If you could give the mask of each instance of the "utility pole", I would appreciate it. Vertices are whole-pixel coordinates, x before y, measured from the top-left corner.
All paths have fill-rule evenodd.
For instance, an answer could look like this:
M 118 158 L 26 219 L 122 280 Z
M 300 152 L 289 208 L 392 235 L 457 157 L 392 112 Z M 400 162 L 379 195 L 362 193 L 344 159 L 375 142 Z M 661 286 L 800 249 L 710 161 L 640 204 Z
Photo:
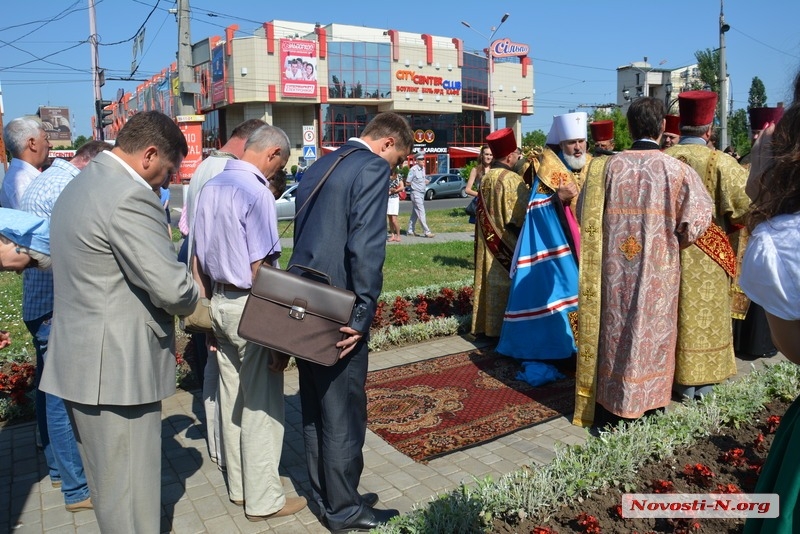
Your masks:
M 2 89 L 0 86 L 0 182 L 1 184 L 4 177 L 8 162 L 6 155 L 6 149 L 4 141 L 3 130 L 4 127 L 3 122 L 3 104 Z
M 193 82 L 193 75 L 191 45 L 190 16 L 189 0 L 177 0 L 178 37 L 177 68 L 179 87 L 179 97 L 177 103 L 177 115 L 193 115 L 195 112 L 194 97 L 194 92 L 187 92 Z
M 95 134 L 95 138 L 102 141 L 104 138 L 102 119 L 97 110 L 98 102 L 102 102 L 101 86 L 99 62 L 98 39 L 96 27 L 95 4 L 94 0 L 88 0 L 90 29 L 90 35 L 89 39 L 91 47 L 92 67 L 94 96 L 96 115 Z
M 726 66 L 725 33 L 730 29 L 729 25 L 725 23 L 723 9 L 723 0 L 720 0 L 719 36 L 720 48 L 720 99 L 720 143 L 719 148 L 723 149 L 728 146 L 728 129 L 727 125 L 728 119 L 728 84 Z

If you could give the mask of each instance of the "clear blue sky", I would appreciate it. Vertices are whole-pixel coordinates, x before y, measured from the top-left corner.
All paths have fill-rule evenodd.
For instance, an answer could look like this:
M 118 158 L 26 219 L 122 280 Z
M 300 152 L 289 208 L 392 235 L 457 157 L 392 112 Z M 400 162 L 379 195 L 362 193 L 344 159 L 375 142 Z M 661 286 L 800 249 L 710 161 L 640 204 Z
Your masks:
M 667 2 L 527 1 L 476 2 L 471 0 L 440 0 L 424 3 L 387 2 L 371 9 L 345 7 L 359 4 L 339 1 L 267 2 L 252 0 L 192 0 L 192 43 L 211 35 L 223 35 L 226 25 L 239 24 L 238 36 L 250 35 L 263 22 L 273 20 L 350 24 L 462 38 L 466 49 L 483 49 L 487 40 L 460 23 L 463 19 L 486 37 L 506 12 L 511 15 L 495 35 L 530 45 L 535 75 L 535 115 L 523 119 L 524 131 L 548 130 L 553 116 L 586 105 L 616 102 L 616 68 L 647 57 L 650 65 L 675 69 L 695 62 L 694 51 L 719 47 L 719 0 L 675 0 Z M 35 113 L 39 105 L 66 106 L 72 110 L 75 135 L 89 135 L 93 104 L 89 34 L 88 0 L 47 0 L 30 4 L 19 0 L 4 3 L 0 17 L 0 82 L 3 94 L 5 122 L 20 115 Z M 751 79 L 757 75 L 766 85 L 769 106 L 790 99 L 790 85 L 800 65 L 800 4 L 797 0 L 725 1 L 725 20 L 732 28 L 726 35 L 727 64 L 732 83 L 733 109 L 746 108 Z M 167 10 L 176 6 L 173 0 L 96 0 L 97 26 L 100 37 L 100 65 L 107 70 L 103 98 L 113 98 L 120 87 L 131 92 L 141 81 L 112 80 L 129 75 L 132 58 L 131 39 L 144 23 L 147 35 L 136 78 L 150 77 L 175 61 L 177 22 Z

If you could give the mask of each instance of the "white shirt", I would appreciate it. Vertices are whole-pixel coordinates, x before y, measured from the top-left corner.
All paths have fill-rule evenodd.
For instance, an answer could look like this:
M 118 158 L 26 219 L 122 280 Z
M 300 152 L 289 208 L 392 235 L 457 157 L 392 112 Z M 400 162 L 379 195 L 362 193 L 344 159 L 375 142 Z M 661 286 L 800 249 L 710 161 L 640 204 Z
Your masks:
M 0 190 L 0 206 L 12 209 L 19 209 L 21 199 L 25 191 L 30 184 L 41 172 L 36 168 L 30 164 L 18 158 L 14 158 L 11 162 L 7 171 Z
M 780 215 L 759 224 L 754 230 L 748 242 L 741 268 L 740 285 L 747 296 L 771 314 L 785 320 L 800 320 L 800 246 L 800 213 Z

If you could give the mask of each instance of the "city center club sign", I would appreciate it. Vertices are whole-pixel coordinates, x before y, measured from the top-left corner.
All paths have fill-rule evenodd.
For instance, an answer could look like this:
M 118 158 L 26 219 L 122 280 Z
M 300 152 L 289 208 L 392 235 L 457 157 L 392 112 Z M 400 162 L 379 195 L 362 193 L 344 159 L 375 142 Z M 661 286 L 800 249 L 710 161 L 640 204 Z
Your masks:
M 446 95 L 460 95 L 461 87 L 461 81 L 457 80 L 447 80 L 440 76 L 430 76 L 419 74 L 412 70 L 398 70 L 395 75 L 398 81 L 414 84 L 412 85 L 396 85 L 396 91 L 402 93 L 416 93 Z

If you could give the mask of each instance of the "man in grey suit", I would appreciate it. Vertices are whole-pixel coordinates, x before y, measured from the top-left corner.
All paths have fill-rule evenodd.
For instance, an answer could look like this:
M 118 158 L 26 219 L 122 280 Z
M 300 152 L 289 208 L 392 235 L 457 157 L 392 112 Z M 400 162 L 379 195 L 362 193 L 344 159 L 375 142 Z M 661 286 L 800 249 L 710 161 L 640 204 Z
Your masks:
M 144 112 L 134 115 L 119 132 L 114 150 L 99 154 L 60 194 L 50 218 L 55 300 L 48 358 L 40 388 L 65 400 L 85 468 L 98 524 L 102 532 L 156 533 L 160 531 L 161 447 L 161 400 L 175 393 L 174 316 L 190 314 L 198 298 L 198 289 L 186 267 L 179 262 L 168 234 L 165 215 L 155 191 L 176 171 L 189 149 L 182 133 L 170 118 L 160 112 Z
M 343 348 L 340 360 L 330 368 L 298 359 L 303 428 L 312 500 L 319 509 L 320 520 L 336 533 L 374 528 L 399 514 L 397 510 L 380 510 L 373 508 L 379 498 L 376 494 L 359 495 L 358 488 L 363 466 L 362 450 L 366 431 L 366 397 L 365 386 L 368 363 L 368 333 L 382 286 L 382 269 L 385 257 L 386 229 L 385 214 L 391 168 L 400 164 L 409 153 L 413 142 L 413 132 L 405 119 L 395 113 L 384 113 L 376 116 L 364 129 L 360 138 L 352 138 L 338 150 L 322 158 L 306 171 L 297 191 L 296 206 L 302 206 L 328 169 L 343 151 L 355 150 L 344 158 L 305 209 L 298 213 L 291 264 L 302 265 L 327 273 L 333 285 L 353 291 L 356 295 L 356 302 L 349 325 L 340 329 L 348 336 L 335 346 Z

